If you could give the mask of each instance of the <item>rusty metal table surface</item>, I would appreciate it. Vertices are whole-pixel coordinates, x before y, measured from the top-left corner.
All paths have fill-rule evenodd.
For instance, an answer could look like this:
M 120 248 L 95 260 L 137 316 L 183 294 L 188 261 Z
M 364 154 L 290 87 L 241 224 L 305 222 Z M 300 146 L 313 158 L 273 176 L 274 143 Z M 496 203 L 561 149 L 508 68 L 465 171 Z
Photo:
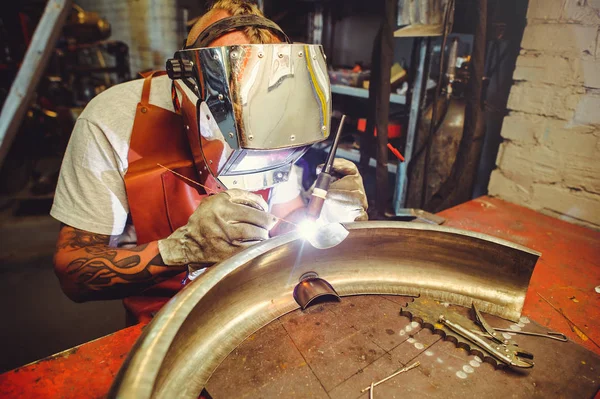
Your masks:
M 207 389 L 214 399 L 225 398 L 311 397 L 320 398 L 366 398 L 369 394 L 360 392 L 372 382 L 381 380 L 400 368 L 419 361 L 419 367 L 399 375 L 375 388 L 373 397 L 384 398 L 440 397 L 449 398 L 479 397 L 484 395 L 491 398 L 546 398 L 553 397 L 576 398 L 590 398 L 596 394 L 600 385 L 600 356 L 572 342 L 562 342 L 541 338 L 518 336 L 512 337 L 521 347 L 535 354 L 535 365 L 532 369 L 515 371 L 504 367 L 495 367 L 481 354 L 459 348 L 399 313 L 401 306 L 413 299 L 405 297 L 381 296 L 343 297 L 340 303 L 322 303 L 304 311 L 298 310 L 285 315 L 251 336 L 231 354 L 217 369 L 207 384 Z M 524 316 L 518 325 L 488 314 L 485 319 L 496 328 L 514 328 L 541 333 L 544 329 Z M 469 309 L 456 306 L 435 305 L 445 313 L 454 312 L 466 316 Z
M 531 279 L 522 313 L 552 330 L 563 332 L 572 340 L 600 355 L 600 294 L 595 291 L 595 287 L 600 285 L 600 232 L 574 225 L 498 199 L 487 197 L 481 197 L 445 211 L 439 214 L 449 219 L 444 225 L 484 233 L 511 241 L 541 252 L 542 256 L 538 261 Z M 543 300 L 540 295 L 562 310 L 590 339 L 583 340 L 570 328 L 566 319 Z
M 600 343 L 600 295 L 594 292 L 594 287 L 600 284 L 600 232 L 573 225 L 494 198 L 482 197 L 440 213 L 448 219 L 445 225 L 497 236 L 527 246 L 542 253 L 531 281 L 523 313 L 544 327 L 565 333 L 574 343 L 562 344 L 556 352 L 552 343 L 547 351 L 536 352 L 536 371 L 547 360 L 560 359 L 566 344 L 570 353 L 584 354 L 582 346 L 600 354 L 600 349 L 592 341 Z M 129 350 L 141 332 L 141 326 L 137 325 L 78 347 L 0 375 L 0 397 L 98 398 L 106 395 L 113 379 Z M 376 361 L 364 369 L 382 370 L 372 375 L 385 377 L 389 371 L 386 362 L 405 361 L 412 351 L 419 351 L 414 344 L 431 345 L 440 338 L 426 330 L 413 335 L 414 342 L 404 341 L 394 349 L 390 349 L 399 339 L 400 329 L 410 325 L 398 325 L 385 328 L 378 338 L 372 337 L 373 345 L 366 345 L 367 353 L 347 361 L 348 370 L 364 370 L 358 366 L 376 357 Z M 392 380 L 385 384 L 407 388 L 401 381 L 408 376 L 423 378 L 428 373 L 437 378 L 437 384 L 445 384 L 458 379 L 455 375 L 465 355 L 448 342 L 439 342 L 437 356 L 427 356 L 427 348 L 422 353 L 422 366 Z M 519 393 L 513 389 L 515 379 L 501 387 L 486 388 L 486 370 L 493 371 L 491 365 L 483 364 L 463 381 L 477 394 L 488 388 L 493 394 L 504 388 L 504 397 Z M 539 297 L 538 292 L 558 307 L 590 338 L 585 342 L 570 328 L 566 320 Z M 276 323 L 263 330 L 274 336 L 281 333 L 286 320 L 292 323 L 294 313 L 283 317 L 278 328 Z M 553 372 L 555 380 L 547 384 L 558 387 L 564 382 L 565 376 L 562 370 L 555 368 Z M 310 375 L 290 374 L 285 378 L 297 378 L 297 384 L 315 384 Z M 263 364 L 264 371 L 255 375 L 257 385 L 268 376 L 273 364 Z M 446 368 L 434 368 L 426 359 L 441 360 L 447 355 Z M 269 351 L 278 352 L 290 349 L 290 343 L 275 346 L 270 339 Z M 288 370 L 300 368 L 307 359 L 301 358 L 297 364 L 293 362 L 279 367 Z M 338 383 L 331 395 L 344 388 L 354 392 L 354 388 Z M 402 345 L 410 350 L 403 355 L 399 355 Z M 325 385 L 333 385 L 336 377 L 332 376 Z M 398 323 L 410 323 L 407 318 L 400 317 Z M 448 367 L 454 367 L 455 374 L 445 372 Z M 357 352 L 358 343 L 348 350 Z M 317 351 L 313 356 L 328 356 Z M 392 314 L 398 318 L 397 306 Z M 356 335 L 348 340 L 361 340 Z M 232 356 L 240 353 L 241 347 Z M 467 357 L 469 363 L 475 359 Z

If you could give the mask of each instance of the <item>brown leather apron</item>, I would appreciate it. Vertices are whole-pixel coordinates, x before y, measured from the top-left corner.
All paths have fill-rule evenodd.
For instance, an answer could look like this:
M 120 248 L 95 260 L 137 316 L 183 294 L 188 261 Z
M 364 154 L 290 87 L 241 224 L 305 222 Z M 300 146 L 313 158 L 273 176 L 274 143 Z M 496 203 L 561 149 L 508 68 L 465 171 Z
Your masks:
M 128 157 L 129 166 L 125 176 L 125 184 L 131 216 L 136 232 L 138 245 L 165 238 L 179 227 L 185 224 L 205 194 L 199 187 L 158 165 L 158 163 L 194 181 L 198 179 L 183 127 L 182 115 L 153 105 L 149 102 L 152 76 L 164 75 L 164 72 L 153 72 L 144 78 L 141 100 L 138 104 L 134 121 Z M 181 287 L 186 275 L 185 272 L 147 289 L 142 296 L 129 297 L 124 300 L 124 304 L 130 315 L 141 321 L 146 321 L 166 303 Z
M 222 191 L 216 179 L 203 167 L 203 174 L 198 174 L 188 140 L 200 140 L 197 126 L 185 126 L 181 113 L 167 110 L 153 105 L 149 103 L 152 77 L 166 74 L 162 71 L 147 74 L 144 79 L 141 100 L 138 104 L 134 121 L 128 156 L 129 166 L 124 178 L 131 218 L 136 231 L 138 245 L 165 238 L 178 228 L 185 225 L 201 200 L 207 195 L 205 190 L 192 182 L 199 182 L 203 185 L 209 187 L 211 193 Z M 183 272 L 176 276 L 147 289 L 140 295 L 124 299 L 124 304 L 131 322 L 146 322 L 175 294 L 182 288 L 187 272 Z M 203 142 L 205 156 L 217 163 L 223 149 L 219 142 Z M 196 105 L 185 98 L 179 111 L 186 113 L 196 113 Z M 271 189 L 255 192 L 268 200 Z M 173 171 L 162 168 L 159 164 Z

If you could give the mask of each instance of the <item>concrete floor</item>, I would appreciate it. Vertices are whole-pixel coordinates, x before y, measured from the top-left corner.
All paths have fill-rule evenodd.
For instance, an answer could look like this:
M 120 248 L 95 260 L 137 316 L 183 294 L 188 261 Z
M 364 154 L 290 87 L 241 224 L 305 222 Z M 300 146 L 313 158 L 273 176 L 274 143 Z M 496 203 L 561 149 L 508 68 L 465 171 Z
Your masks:
M 0 215 L 0 305 L 2 309 L 2 326 L 0 330 L 0 373 L 9 370 L 116 331 L 125 327 L 125 314 L 121 301 L 106 301 L 77 304 L 69 300 L 62 292 L 52 266 L 52 258 L 60 224 L 46 213 L 37 211 L 37 215 L 28 214 L 19 216 L 19 212 Z

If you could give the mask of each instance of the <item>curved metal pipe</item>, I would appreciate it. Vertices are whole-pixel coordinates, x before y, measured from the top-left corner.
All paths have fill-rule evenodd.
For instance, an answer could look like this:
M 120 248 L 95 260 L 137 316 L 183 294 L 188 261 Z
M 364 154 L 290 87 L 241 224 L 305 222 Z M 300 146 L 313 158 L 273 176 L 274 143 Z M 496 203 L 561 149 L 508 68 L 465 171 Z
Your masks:
M 310 272 L 300 278 L 300 282 L 296 286 L 293 291 L 293 297 L 303 311 L 317 298 L 333 298 L 340 301 L 340 298 L 333 287 L 326 281 L 318 277 L 317 273 Z
M 116 378 L 110 393 L 110 397 L 161 398 L 195 398 L 220 362 L 247 337 L 276 318 L 299 307 L 292 294 L 301 276 L 311 270 L 330 283 L 340 296 L 372 294 L 425 295 L 439 300 L 469 306 L 473 303 L 482 311 L 515 320 L 519 319 L 528 285 L 539 253 L 516 244 L 481 234 L 439 226 L 397 222 L 362 222 L 345 225 L 351 233 L 340 245 L 321 251 L 306 243 L 294 232 L 268 240 L 240 253 L 212 268 L 169 301 L 144 331 Z

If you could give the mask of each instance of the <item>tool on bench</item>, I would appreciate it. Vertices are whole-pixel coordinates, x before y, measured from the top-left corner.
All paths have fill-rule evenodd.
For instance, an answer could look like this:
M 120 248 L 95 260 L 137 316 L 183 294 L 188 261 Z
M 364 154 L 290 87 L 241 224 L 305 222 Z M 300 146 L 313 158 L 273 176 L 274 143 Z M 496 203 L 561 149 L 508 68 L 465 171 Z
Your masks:
M 537 333 L 521 331 L 515 331 L 510 329 L 494 328 L 489 325 L 483 318 L 481 314 L 473 303 L 472 308 L 474 311 L 476 317 L 476 321 L 482 326 L 485 331 L 485 333 L 478 331 L 470 330 L 477 334 L 485 336 L 488 335 L 493 335 L 496 339 L 500 339 L 496 332 L 507 332 L 525 335 L 535 336 L 548 338 L 564 342 L 568 341 L 567 337 L 562 333 L 550 331 L 545 334 L 541 333 Z M 509 340 L 504 340 L 505 344 Z
M 453 322 L 442 315 L 440 316 L 439 321 L 458 334 L 470 341 L 476 344 L 487 352 L 496 359 L 508 365 L 521 368 L 529 368 L 534 366 L 533 354 L 521 349 L 511 341 L 503 338 L 488 324 L 473 303 L 472 308 L 475 314 L 476 322 L 485 332 L 483 334 L 486 339 L 466 328 L 458 324 Z
M 500 332 L 506 332 L 516 334 L 526 335 L 540 337 L 547 338 L 567 343 L 568 339 L 563 333 L 550 331 L 546 333 L 538 333 L 523 331 L 517 331 L 510 329 L 494 328 L 495 331 Z M 488 336 L 488 334 L 484 332 L 473 330 L 470 331 L 481 336 Z

